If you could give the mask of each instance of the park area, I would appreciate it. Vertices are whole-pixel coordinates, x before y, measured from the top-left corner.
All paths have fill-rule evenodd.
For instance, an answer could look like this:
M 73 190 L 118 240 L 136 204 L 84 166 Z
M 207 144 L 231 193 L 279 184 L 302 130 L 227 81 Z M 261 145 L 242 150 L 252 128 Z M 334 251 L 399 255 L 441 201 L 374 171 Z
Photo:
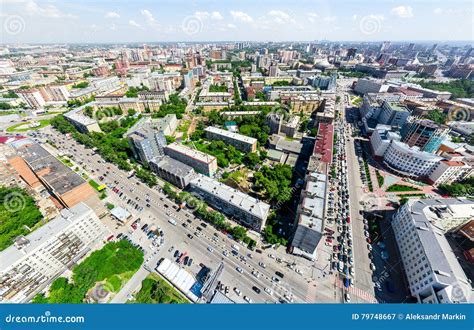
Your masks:
M 83 261 L 72 269 L 72 278 L 60 277 L 53 282 L 50 287 L 47 295 L 39 294 L 34 298 L 33 302 L 38 303 L 78 303 L 108 301 L 114 293 L 118 292 L 140 267 L 143 262 L 143 253 L 126 240 L 121 240 L 117 242 L 111 242 L 105 245 L 102 249 L 95 251 L 91 254 Z
M 179 292 L 172 286 L 158 275 L 153 273 L 146 278 L 142 281 L 142 286 L 139 292 L 135 295 L 135 299 L 132 303 L 165 304 L 183 304 L 188 303 L 188 300 Z

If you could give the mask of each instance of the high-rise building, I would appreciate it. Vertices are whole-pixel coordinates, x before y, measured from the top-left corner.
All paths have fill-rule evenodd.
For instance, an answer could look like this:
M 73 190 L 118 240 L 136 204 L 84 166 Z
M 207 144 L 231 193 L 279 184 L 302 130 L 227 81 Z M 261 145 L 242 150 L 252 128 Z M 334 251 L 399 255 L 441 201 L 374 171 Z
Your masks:
M 390 103 L 384 100 L 381 107 L 381 111 L 378 119 L 379 123 L 386 125 L 397 127 L 402 127 L 405 123 L 410 114 L 407 108 L 394 103 Z
M 397 243 L 411 294 L 416 297 L 419 303 L 472 303 L 474 299 L 473 290 L 450 245 L 445 237 L 445 232 L 453 228 L 458 228 L 474 217 L 474 201 L 467 199 L 424 199 L 420 200 L 410 199 L 405 205 L 401 206 L 394 215 L 391 223 Z
M 416 121 L 406 123 L 401 131 L 402 141 L 409 145 L 410 147 L 417 146 L 422 150 L 428 152 L 435 153 L 443 142 L 447 139 L 449 131 L 449 127 L 444 125 L 440 125 L 430 120 L 414 120 Z

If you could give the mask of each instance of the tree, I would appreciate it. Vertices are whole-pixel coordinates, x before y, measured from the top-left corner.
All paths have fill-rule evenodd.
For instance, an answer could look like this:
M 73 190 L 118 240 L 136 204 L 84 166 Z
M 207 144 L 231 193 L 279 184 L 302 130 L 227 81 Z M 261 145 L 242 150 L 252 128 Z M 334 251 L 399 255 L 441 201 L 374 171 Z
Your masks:
M 249 153 L 245 155 L 244 159 L 244 163 L 248 166 L 253 168 L 254 167 L 261 162 L 260 158 L 257 153 L 253 152 L 254 153 Z
M 441 110 L 437 109 L 427 112 L 429 113 L 426 116 L 426 118 L 435 122 L 439 124 L 445 124 L 447 120 L 447 115 L 442 112 Z

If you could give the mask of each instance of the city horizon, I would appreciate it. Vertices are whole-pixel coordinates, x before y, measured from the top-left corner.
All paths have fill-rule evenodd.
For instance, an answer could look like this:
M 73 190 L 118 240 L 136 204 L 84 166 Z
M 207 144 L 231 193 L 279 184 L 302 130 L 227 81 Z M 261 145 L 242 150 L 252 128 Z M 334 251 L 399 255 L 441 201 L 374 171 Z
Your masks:
M 411 4 L 384 1 L 373 3 L 363 0 L 348 3 L 341 0 L 331 2 L 323 0 L 319 1 L 300 0 L 293 3 L 275 3 L 268 1 L 262 1 L 257 9 L 251 1 L 233 1 L 217 4 L 211 1 L 192 1 L 189 5 L 183 6 L 184 1 L 155 3 L 142 0 L 128 4 L 123 1 L 116 1 L 113 5 L 106 1 L 98 1 L 86 6 L 59 0 L 52 2 L 40 0 L 5 0 L 2 4 L 3 15 L 0 16 L 0 23 L 4 30 L 2 44 L 21 43 L 66 43 L 75 39 L 82 43 L 131 42 L 135 39 L 144 40 L 159 39 L 163 42 L 180 40 L 187 42 L 202 40 L 216 41 L 227 39 L 223 36 L 240 35 L 227 40 L 236 41 L 243 39 L 257 41 L 273 40 L 277 34 L 280 40 L 342 40 L 353 41 L 370 40 L 417 41 L 431 39 L 433 35 L 438 35 L 435 39 L 456 41 L 473 40 L 472 25 L 473 9 L 469 1 L 459 0 L 445 4 L 426 2 L 415 2 Z M 416 28 L 417 39 L 410 37 Z M 452 26 L 449 32 L 444 26 Z M 161 35 L 158 39 L 149 35 Z M 305 11 L 300 10 L 301 6 L 306 6 Z

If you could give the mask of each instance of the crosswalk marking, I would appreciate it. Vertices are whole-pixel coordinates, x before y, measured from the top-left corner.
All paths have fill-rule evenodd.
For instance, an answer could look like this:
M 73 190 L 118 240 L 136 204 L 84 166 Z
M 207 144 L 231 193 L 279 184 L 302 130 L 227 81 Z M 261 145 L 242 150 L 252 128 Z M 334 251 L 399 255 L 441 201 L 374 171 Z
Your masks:
M 347 288 L 347 291 L 351 294 L 356 296 L 370 303 L 378 303 L 378 302 L 375 297 L 371 294 L 361 289 L 352 286 L 352 287 Z M 344 288 L 344 286 L 342 280 L 338 279 L 336 283 L 336 285 L 340 288 Z

